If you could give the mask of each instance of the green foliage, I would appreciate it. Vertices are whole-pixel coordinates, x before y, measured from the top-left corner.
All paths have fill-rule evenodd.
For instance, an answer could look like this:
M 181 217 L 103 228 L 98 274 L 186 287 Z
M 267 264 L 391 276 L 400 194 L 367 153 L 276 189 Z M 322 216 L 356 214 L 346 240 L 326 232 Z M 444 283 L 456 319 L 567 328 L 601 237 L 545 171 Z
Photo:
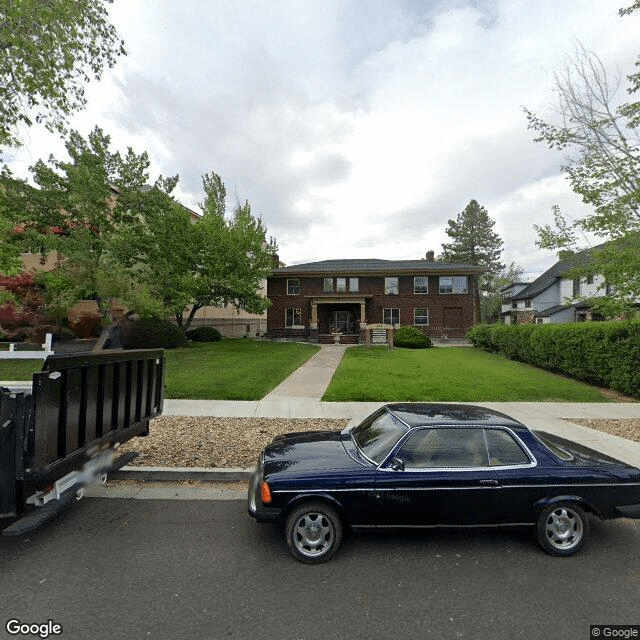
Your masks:
M 394 346 L 415 349 L 427 348 L 433 346 L 431 339 L 415 327 L 405 326 L 406 327 L 401 327 L 394 333 Z
M 590 213 L 569 222 L 558 207 L 554 207 L 554 225 L 535 226 L 539 237 L 538 243 L 542 248 L 577 252 L 579 239 L 587 233 L 594 234 L 612 243 L 591 249 L 589 263 L 577 267 L 567 276 L 577 278 L 597 274 L 606 276 L 603 285 L 615 288 L 606 300 L 598 298 L 599 311 L 613 317 L 628 313 L 635 300 L 640 299 L 640 282 L 638 269 L 640 250 L 640 102 L 619 105 L 619 79 L 609 80 L 603 64 L 596 54 L 579 45 L 573 57 L 555 77 L 556 100 L 555 110 L 559 117 L 556 123 L 547 122 L 525 109 L 530 128 L 538 134 L 534 141 L 546 143 L 550 149 L 569 152 L 561 167 L 566 174 L 573 189 L 589 207 Z M 627 76 L 631 82 L 630 94 L 640 87 L 640 73 Z M 635 4 L 620 11 L 623 15 L 639 8 Z
M 478 348 L 497 353 L 511 359 L 528 363 L 598 385 L 612 388 L 629 396 L 640 397 L 640 322 L 613 322 L 547 325 L 522 325 L 500 326 L 475 325 L 466 336 Z
M 124 347 L 130 349 L 139 349 L 158 348 L 173 349 L 179 347 L 185 346 L 187 341 L 184 332 L 169 320 L 157 318 L 142 318 L 137 321 L 125 324 L 122 329 L 121 340 Z
M 203 216 L 193 221 L 190 212 L 172 198 L 165 183 L 157 182 L 154 188 L 145 194 L 144 206 L 139 216 L 122 226 L 113 238 L 112 249 L 114 257 L 128 269 L 135 272 L 140 279 L 176 318 L 179 326 L 188 329 L 197 310 L 206 305 L 222 306 L 232 303 L 236 308 L 259 314 L 264 312 L 269 302 L 260 295 L 261 282 L 270 272 L 275 245 L 266 243 L 266 230 L 261 220 L 253 216 L 248 202 L 237 205 L 230 220 L 224 217 L 224 201 L 225 189 L 220 177 L 213 173 L 202 176 L 206 197 L 202 207 Z
M 113 0 L 0 0 L 0 145 L 20 145 L 21 141 L 16 129 L 19 123 L 29 125 L 33 122 L 43 122 L 49 129 L 63 131 L 66 117 L 85 106 L 84 84 L 92 78 L 99 79 L 104 69 L 114 65 L 118 56 L 125 53 L 123 43 L 108 20 L 107 6 Z
M 202 326 L 190 330 L 186 332 L 186 335 L 189 340 L 193 342 L 213 342 L 221 340 L 221 333 L 213 327 Z

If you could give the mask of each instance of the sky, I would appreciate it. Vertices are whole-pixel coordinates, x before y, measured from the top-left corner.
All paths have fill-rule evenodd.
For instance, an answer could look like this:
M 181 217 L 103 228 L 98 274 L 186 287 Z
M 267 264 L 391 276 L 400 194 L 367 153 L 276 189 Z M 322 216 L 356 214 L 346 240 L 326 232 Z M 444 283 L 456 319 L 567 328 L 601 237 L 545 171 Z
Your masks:
M 177 198 L 195 211 L 202 200 L 201 174 L 214 171 L 225 181 L 230 205 L 246 199 L 277 241 L 281 260 L 288 265 L 335 258 L 422 259 L 430 249 L 439 255 L 447 226 L 473 198 L 486 208 L 504 244 L 503 263 L 517 262 L 532 279 L 554 263 L 555 254 L 537 248 L 534 226 L 551 223 L 553 204 L 573 218 L 588 212 L 559 169 L 563 156 L 534 141 L 522 107 L 553 120 L 554 72 L 561 69 L 578 42 L 599 55 L 610 73 L 629 74 L 640 51 L 640 19 L 636 14 L 622 18 L 617 11 L 631 0 L 267 0 L 115 0 L 109 12 L 129 54 L 87 88 L 88 108 L 71 119 L 71 126 L 86 135 L 97 123 L 112 137 L 114 148 L 150 153 L 152 177 L 180 174 Z M 27 177 L 29 164 L 52 154 L 64 158 L 64 148 L 57 137 L 35 128 L 23 132 L 24 149 L 3 157 L 18 176 Z

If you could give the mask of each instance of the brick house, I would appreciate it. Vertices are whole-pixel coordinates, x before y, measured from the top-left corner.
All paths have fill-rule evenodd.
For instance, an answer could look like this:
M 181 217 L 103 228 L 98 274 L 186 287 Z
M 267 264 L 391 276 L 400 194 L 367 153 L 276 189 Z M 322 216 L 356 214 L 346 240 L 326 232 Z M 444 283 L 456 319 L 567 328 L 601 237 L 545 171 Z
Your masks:
M 408 260 L 394 261 L 375 259 L 328 260 L 273 269 L 267 281 L 267 296 L 272 303 L 267 312 L 267 334 L 273 338 L 297 338 L 323 342 L 332 341 L 334 332 L 340 332 L 342 343 L 364 342 L 367 324 L 379 324 L 416 327 L 431 337 L 462 338 L 479 319 L 479 292 L 477 279 L 483 268 L 471 265 L 433 262 L 433 254 L 429 252 L 426 260 Z

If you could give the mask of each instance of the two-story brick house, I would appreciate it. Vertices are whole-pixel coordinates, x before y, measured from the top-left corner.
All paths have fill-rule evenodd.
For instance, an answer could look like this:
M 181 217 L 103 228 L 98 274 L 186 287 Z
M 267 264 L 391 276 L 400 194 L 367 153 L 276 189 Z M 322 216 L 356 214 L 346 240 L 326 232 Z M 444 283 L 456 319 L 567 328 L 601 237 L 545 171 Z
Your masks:
M 426 254 L 432 259 L 391 261 L 378 259 L 329 260 L 273 269 L 267 281 L 267 296 L 272 303 L 267 312 L 267 334 L 273 338 L 295 338 L 324 341 L 336 332 L 340 332 L 342 342 L 364 342 L 367 324 L 381 324 L 416 327 L 431 337 L 462 338 L 479 317 L 479 293 L 477 279 L 482 270 L 479 266 L 433 262 L 432 254 Z

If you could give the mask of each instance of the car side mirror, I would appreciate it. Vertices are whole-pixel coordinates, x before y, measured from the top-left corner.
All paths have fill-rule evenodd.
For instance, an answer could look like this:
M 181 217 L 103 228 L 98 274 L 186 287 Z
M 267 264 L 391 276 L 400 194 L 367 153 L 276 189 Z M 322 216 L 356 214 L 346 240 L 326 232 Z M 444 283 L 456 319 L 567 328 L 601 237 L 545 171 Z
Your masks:
M 403 471 L 405 470 L 405 466 L 404 462 L 401 458 L 397 457 L 394 457 L 391 462 L 390 464 L 390 468 L 395 471 Z

